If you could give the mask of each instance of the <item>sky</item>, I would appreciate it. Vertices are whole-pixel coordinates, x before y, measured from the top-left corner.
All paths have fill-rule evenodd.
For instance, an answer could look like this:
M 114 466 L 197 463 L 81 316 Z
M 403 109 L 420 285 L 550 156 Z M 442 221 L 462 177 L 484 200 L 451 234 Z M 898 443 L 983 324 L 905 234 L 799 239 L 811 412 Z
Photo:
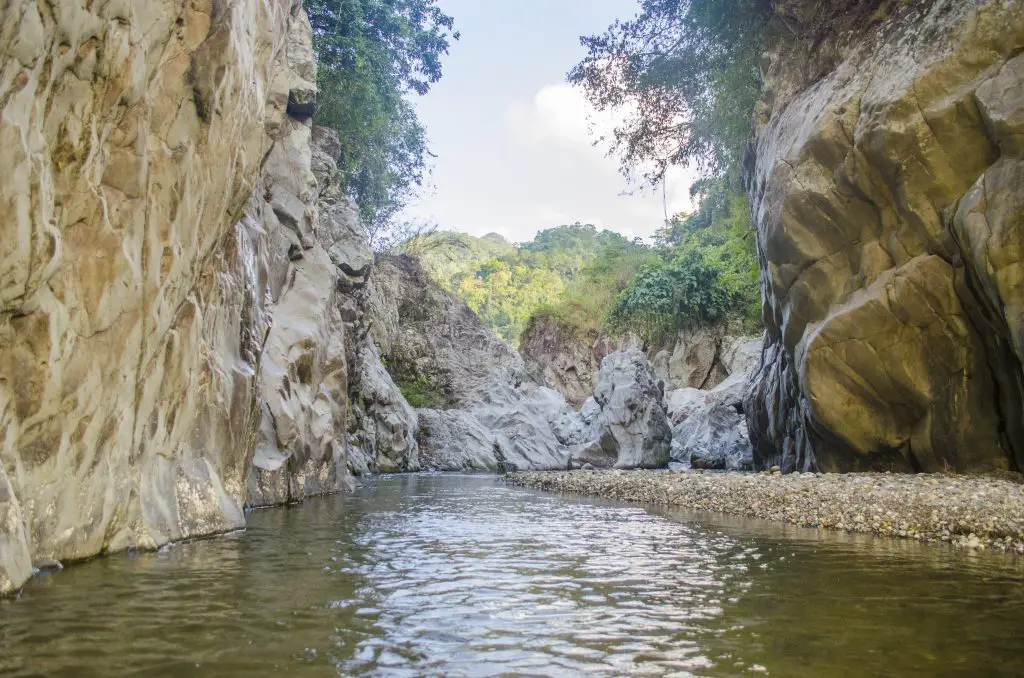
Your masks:
M 632 186 L 619 174 L 617 160 L 606 156 L 607 148 L 595 148 L 593 130 L 610 130 L 613 123 L 608 115 L 598 115 L 589 105 L 581 91 L 566 84 L 565 75 L 585 54 L 578 37 L 602 32 L 615 18 L 631 19 L 637 11 L 638 0 L 522 0 L 513 3 L 494 0 L 439 0 L 439 5 L 454 18 L 462 39 L 453 44 L 443 66 L 443 77 L 426 96 L 414 100 L 431 143 L 433 174 L 423 196 L 406 209 L 407 218 L 438 223 L 439 228 L 481 235 L 494 231 L 515 242 L 529 241 L 538 230 L 576 221 L 618 231 L 630 237 L 648 237 L 664 223 L 663 192 Z M 665 197 L 669 215 L 689 208 L 690 172 L 673 169 L 666 184 Z

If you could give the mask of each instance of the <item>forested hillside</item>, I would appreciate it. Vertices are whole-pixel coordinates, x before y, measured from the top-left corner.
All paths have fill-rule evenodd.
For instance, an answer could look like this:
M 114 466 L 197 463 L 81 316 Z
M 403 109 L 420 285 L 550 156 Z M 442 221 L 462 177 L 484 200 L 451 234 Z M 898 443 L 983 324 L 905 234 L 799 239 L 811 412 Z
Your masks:
M 575 333 L 632 331 L 649 338 L 675 330 L 679 324 L 715 322 L 728 314 L 740 315 L 748 326 L 758 326 L 758 275 L 752 226 L 744 193 L 720 182 L 694 215 L 678 215 L 657 233 L 652 244 L 632 240 L 610 230 L 597 230 L 593 225 L 576 223 L 542 230 L 533 240 L 516 245 L 493 233 L 480 238 L 452 232 L 438 232 L 419 237 L 407 248 L 417 254 L 432 277 L 468 304 L 488 327 L 513 345 L 533 318 L 546 317 Z
M 643 264 L 658 259 L 652 248 L 609 230 L 598 231 L 593 225 L 576 223 L 547 229 L 526 243 L 512 244 L 496 233 L 478 237 L 450 232 L 438 232 L 417 238 L 415 244 L 408 246 L 422 261 L 427 271 L 441 286 L 457 295 L 475 311 L 487 327 L 512 344 L 516 344 L 531 315 L 539 309 L 564 304 L 581 294 L 582 289 L 596 285 L 609 288 L 599 314 L 603 316 L 611 299 L 633 277 Z M 622 269 L 613 285 L 606 285 L 607 274 L 613 269 Z

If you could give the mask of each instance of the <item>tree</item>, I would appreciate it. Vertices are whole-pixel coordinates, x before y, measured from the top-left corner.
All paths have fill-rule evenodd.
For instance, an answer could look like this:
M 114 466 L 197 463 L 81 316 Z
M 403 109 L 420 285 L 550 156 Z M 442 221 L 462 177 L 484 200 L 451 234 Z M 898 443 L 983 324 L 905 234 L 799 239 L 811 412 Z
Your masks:
M 661 183 L 668 166 L 694 164 L 705 177 L 720 177 L 739 164 L 749 131 L 753 108 L 759 93 L 757 62 L 762 35 L 772 15 L 770 0 L 642 0 L 640 13 L 630 22 L 615 21 L 603 35 L 580 38 L 589 55 L 569 73 L 569 82 L 582 86 L 589 100 L 599 110 L 617 110 L 626 116 L 608 140 L 621 161 L 623 172 L 629 177 L 638 172 L 651 184 Z
M 449 52 L 450 41 L 459 39 L 452 18 L 436 7 L 436 0 L 305 0 L 305 6 L 314 30 L 314 47 L 318 58 L 318 100 L 315 122 L 337 130 L 342 146 L 338 164 L 342 186 L 358 205 L 362 219 L 372 232 L 390 223 L 426 178 L 428 152 L 425 131 L 406 95 L 423 95 L 441 78 L 441 57 Z
M 719 269 L 707 263 L 700 251 L 692 248 L 683 250 L 678 259 L 669 264 L 650 265 L 641 270 L 633 281 L 615 300 L 609 314 L 609 323 L 617 329 L 638 331 L 648 339 L 655 339 L 677 330 L 681 324 L 705 325 L 721 319 L 729 309 L 732 301 L 731 294 L 723 283 Z

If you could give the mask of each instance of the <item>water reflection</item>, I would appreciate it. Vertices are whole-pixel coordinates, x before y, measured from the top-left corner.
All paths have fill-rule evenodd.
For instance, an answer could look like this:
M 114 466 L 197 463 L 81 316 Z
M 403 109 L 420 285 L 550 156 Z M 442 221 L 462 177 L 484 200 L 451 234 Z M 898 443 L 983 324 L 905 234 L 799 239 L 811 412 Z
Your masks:
M 33 581 L 19 599 L 0 603 L 0 673 L 22 676 L 363 675 L 776 675 L 780 676 L 943 675 L 1020 675 L 1016 631 L 1024 626 L 1024 589 L 1018 560 L 985 555 L 971 559 L 938 548 L 703 515 L 650 511 L 637 507 L 548 495 L 506 487 L 494 477 L 424 476 L 381 478 L 351 495 L 311 501 L 300 507 L 255 512 L 245 534 L 178 546 L 159 553 L 105 558 Z

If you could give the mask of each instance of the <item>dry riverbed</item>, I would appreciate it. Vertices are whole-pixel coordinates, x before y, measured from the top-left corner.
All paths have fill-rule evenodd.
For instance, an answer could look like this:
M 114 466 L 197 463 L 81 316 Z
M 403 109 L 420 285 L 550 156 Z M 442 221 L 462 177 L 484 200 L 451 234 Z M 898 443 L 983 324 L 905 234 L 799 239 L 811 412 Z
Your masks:
M 508 483 L 545 490 L 733 514 L 800 525 L 869 533 L 928 541 L 944 541 L 959 547 L 1024 552 L 1024 484 L 989 476 L 869 473 L 831 474 L 726 473 L 697 471 L 637 470 L 615 471 L 518 472 L 507 475 Z

